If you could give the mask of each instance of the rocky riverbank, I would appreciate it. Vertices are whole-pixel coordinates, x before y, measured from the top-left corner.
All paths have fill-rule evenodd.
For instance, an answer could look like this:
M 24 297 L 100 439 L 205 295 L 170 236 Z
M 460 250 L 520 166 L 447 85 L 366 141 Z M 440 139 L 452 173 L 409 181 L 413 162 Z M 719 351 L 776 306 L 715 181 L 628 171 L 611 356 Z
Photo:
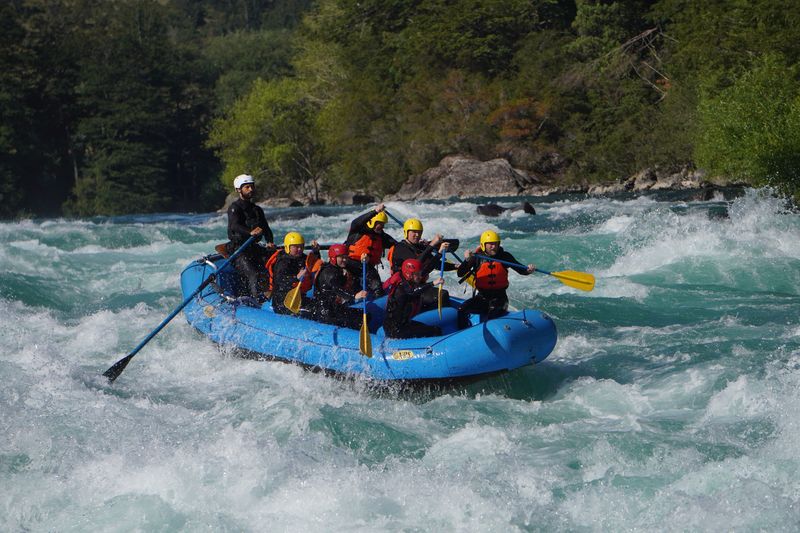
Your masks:
M 688 167 L 666 169 L 650 168 L 616 182 L 603 184 L 589 183 L 560 184 L 550 176 L 540 175 L 524 170 L 512 167 L 508 160 L 501 158 L 484 161 L 465 155 L 452 155 L 444 158 L 438 165 L 408 179 L 396 193 L 384 197 L 382 201 L 407 201 L 461 199 L 483 197 L 545 196 L 553 194 L 573 193 L 604 196 L 626 193 L 644 193 L 650 191 L 677 190 L 697 190 L 700 198 L 711 198 L 716 189 L 741 184 L 707 176 L 703 171 Z M 376 202 L 381 199 L 367 191 L 347 191 L 337 194 L 322 195 L 319 203 L 331 205 L 363 205 Z M 288 207 L 314 204 L 307 198 L 280 197 L 263 200 L 259 203 L 272 207 Z M 234 197 L 230 196 L 226 207 Z
M 603 196 L 628 192 L 641 193 L 649 191 L 695 189 L 705 191 L 710 195 L 714 189 L 738 184 L 718 179 L 710 179 L 703 171 L 687 167 L 676 169 L 646 169 L 634 175 L 610 184 L 577 183 L 564 185 L 557 184 L 543 176 L 538 176 L 521 169 L 513 168 L 505 158 L 482 161 L 466 156 L 456 155 L 444 158 L 439 165 L 407 180 L 399 190 L 385 199 L 400 201 L 484 197 L 546 196 L 552 194 L 575 193 Z

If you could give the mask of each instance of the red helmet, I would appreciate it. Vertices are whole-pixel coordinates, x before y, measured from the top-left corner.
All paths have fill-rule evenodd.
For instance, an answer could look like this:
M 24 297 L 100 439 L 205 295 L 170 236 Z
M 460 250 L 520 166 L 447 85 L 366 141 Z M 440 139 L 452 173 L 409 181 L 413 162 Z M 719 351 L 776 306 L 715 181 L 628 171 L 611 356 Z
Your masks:
M 330 263 L 334 265 L 336 264 L 336 258 L 341 255 L 347 255 L 348 251 L 347 247 L 343 244 L 335 244 L 331 245 L 328 251 L 328 255 Z
M 421 262 L 419 260 L 411 258 L 413 259 L 406 259 L 403 263 L 401 269 L 402 274 L 405 279 L 410 281 L 412 279 L 414 272 L 420 272 L 422 268 Z

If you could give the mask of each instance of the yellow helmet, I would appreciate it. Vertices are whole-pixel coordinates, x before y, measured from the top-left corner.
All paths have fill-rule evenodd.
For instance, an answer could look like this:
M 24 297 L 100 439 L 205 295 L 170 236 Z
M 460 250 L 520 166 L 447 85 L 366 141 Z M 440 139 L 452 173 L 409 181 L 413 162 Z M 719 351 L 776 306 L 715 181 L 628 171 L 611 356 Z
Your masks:
M 366 225 L 369 228 L 374 228 L 375 223 L 381 223 L 385 225 L 388 221 L 388 217 L 386 213 L 382 211 L 380 211 L 368 221 Z
M 485 244 L 488 243 L 495 242 L 499 244 L 501 240 L 499 236 L 495 231 L 491 230 L 486 230 L 481 234 L 480 241 L 481 250 L 485 251 Z
M 303 246 L 305 243 L 303 236 L 297 232 L 290 232 L 285 235 L 284 241 L 284 248 L 286 253 L 288 254 L 290 245 L 299 245 Z
M 420 220 L 413 218 L 406 220 L 403 226 L 404 236 L 406 239 L 408 236 L 408 231 L 417 231 L 421 234 L 423 231 L 423 226 Z

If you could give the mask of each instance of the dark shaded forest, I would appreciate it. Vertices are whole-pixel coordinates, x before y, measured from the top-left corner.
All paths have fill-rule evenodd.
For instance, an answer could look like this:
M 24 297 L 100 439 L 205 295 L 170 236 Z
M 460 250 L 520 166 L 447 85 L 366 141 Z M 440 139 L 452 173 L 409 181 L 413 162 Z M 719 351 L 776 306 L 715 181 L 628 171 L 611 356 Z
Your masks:
M 12 0 L 0 6 L 0 217 L 110 215 L 137 212 L 210 210 L 219 206 L 235 174 L 253 173 L 264 196 L 296 194 L 312 197 L 345 189 L 366 189 L 379 195 L 396 190 L 406 178 L 437 164 L 445 154 L 464 153 L 483 159 L 505 157 L 514 165 L 564 184 L 613 182 L 645 168 L 692 165 L 708 172 L 796 194 L 800 187 L 800 67 L 800 8 L 794 1 L 676 0 L 565 1 L 559 0 Z

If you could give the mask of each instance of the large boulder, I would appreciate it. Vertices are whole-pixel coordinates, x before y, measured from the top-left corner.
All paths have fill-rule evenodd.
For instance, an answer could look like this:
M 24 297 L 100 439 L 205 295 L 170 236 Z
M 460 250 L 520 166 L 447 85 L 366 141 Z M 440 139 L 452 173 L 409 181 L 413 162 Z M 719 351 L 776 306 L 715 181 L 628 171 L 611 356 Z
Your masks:
M 506 159 L 495 159 L 488 161 L 481 161 L 473 157 L 462 155 L 444 157 L 438 166 L 427 170 L 421 174 L 410 178 L 403 185 L 398 192 L 386 199 L 402 201 L 428 199 L 466 198 L 484 196 L 514 196 L 525 193 L 542 183 L 540 179 L 522 170 L 513 168 Z
M 361 191 L 343 191 L 333 198 L 331 203 L 338 205 L 362 205 L 374 203 L 378 200 L 375 197 L 368 193 Z

